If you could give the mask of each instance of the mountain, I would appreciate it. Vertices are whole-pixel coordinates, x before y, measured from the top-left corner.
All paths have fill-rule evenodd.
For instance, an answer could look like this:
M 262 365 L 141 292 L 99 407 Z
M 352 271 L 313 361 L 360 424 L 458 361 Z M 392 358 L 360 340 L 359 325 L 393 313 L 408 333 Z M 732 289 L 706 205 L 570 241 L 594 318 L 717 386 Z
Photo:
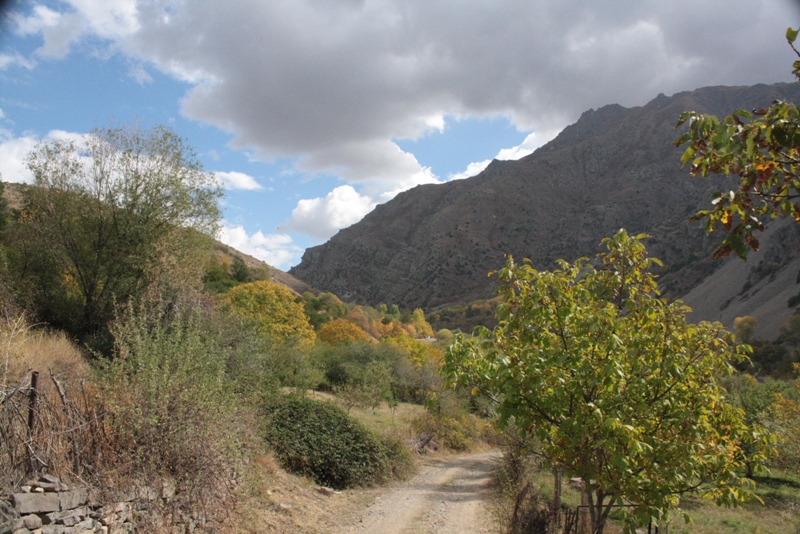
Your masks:
M 683 296 L 724 265 L 709 258 L 720 238 L 717 234 L 706 235 L 699 224 L 687 222 L 692 214 L 708 203 L 711 192 L 730 187 L 730 178 L 692 179 L 680 166 L 681 150 L 672 144 L 681 132 L 673 128 L 681 112 L 691 110 L 723 116 L 738 108 L 763 107 L 778 99 L 800 102 L 800 86 L 794 83 L 743 87 L 708 87 L 667 97 L 661 94 L 644 106 L 632 108 L 610 105 L 583 113 L 579 120 L 532 154 L 517 161 L 494 161 L 476 177 L 440 184 L 418 186 L 375 208 L 362 221 L 339 232 L 325 244 L 306 250 L 301 263 L 288 272 L 321 290 L 334 292 L 344 299 L 374 305 L 383 302 L 427 310 L 493 296 L 495 285 L 486 274 L 501 267 L 506 254 L 530 258 L 537 269 L 553 269 L 556 258 L 571 260 L 597 254 L 599 241 L 624 226 L 631 233 L 649 232 L 648 250 L 666 263 L 660 281 L 667 296 Z M 797 224 L 786 231 L 797 232 Z

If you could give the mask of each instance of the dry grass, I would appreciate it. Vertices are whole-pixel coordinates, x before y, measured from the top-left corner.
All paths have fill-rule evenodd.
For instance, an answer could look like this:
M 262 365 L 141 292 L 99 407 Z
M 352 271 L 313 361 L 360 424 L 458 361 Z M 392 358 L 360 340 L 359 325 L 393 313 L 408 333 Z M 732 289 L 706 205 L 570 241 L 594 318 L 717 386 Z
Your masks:
M 56 374 L 73 377 L 88 375 L 88 364 L 82 351 L 61 332 L 52 332 L 30 328 L 23 315 L 18 317 L 0 320 L 0 374 L 0 388 L 18 384 L 30 370 L 42 372 L 51 371 Z
M 380 435 L 385 435 L 391 433 L 398 433 L 407 434 L 411 437 L 410 421 L 415 418 L 426 413 L 424 407 L 420 405 L 407 403 L 400 403 L 393 411 L 387 404 L 383 403 L 374 410 L 367 408 L 354 407 L 349 410 L 344 405 L 340 403 L 345 411 L 363 424 L 369 429 Z M 314 399 L 339 403 L 337 397 L 331 393 L 315 391 L 309 391 L 308 396 Z
M 47 472 L 69 480 L 80 478 L 86 473 L 86 466 L 95 463 L 95 456 L 102 447 L 101 415 L 96 408 L 91 385 L 83 381 L 89 367 L 79 349 L 62 335 L 31 329 L 22 315 L 0 320 L 0 457 L 4 467 L 0 473 L 0 488 L 8 490 L 17 486 L 30 476 L 40 472 Z M 33 380 L 38 374 L 38 384 L 34 391 Z

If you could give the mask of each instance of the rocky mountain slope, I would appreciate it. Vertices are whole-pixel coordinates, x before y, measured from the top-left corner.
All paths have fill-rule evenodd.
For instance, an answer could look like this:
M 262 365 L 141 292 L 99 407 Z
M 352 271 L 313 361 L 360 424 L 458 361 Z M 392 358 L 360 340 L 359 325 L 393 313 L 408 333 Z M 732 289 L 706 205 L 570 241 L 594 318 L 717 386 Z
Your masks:
M 651 253 L 666 262 L 661 285 L 672 297 L 686 294 L 724 264 L 709 259 L 718 237 L 705 235 L 699 224 L 687 222 L 694 211 L 707 204 L 712 191 L 730 187 L 724 178 L 692 179 L 679 167 L 681 150 L 671 144 L 680 134 L 673 128 L 681 112 L 691 110 L 724 116 L 737 108 L 763 107 L 778 98 L 800 103 L 800 86 L 792 83 L 746 87 L 708 87 L 667 97 L 661 94 L 643 107 L 630 108 L 614 105 L 588 111 L 552 141 L 519 161 L 495 161 L 476 177 L 435 185 L 419 186 L 378 207 L 360 222 L 341 231 L 325 244 L 307 250 L 301 263 L 289 273 L 322 290 L 334 292 L 344 299 L 372 304 L 383 302 L 429 309 L 493 296 L 494 286 L 487 273 L 500 267 L 506 254 L 530 258 L 536 268 L 551 269 L 558 258 L 570 259 L 597 254 L 599 241 L 623 226 L 631 233 L 647 232 L 653 236 L 647 244 Z

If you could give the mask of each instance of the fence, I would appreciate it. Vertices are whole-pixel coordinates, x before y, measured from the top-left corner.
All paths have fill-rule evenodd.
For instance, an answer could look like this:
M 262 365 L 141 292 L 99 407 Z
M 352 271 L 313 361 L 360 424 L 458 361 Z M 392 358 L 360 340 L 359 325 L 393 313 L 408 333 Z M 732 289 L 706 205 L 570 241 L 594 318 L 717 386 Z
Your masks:
M 101 448 L 103 433 L 102 413 L 98 413 L 84 381 L 79 379 L 76 384 L 70 384 L 69 391 L 65 380 L 51 372 L 45 377 L 34 371 L 28 371 L 18 384 L 0 387 L 0 490 L 6 491 L 21 484 L 35 473 L 47 473 L 79 479 L 96 461 Z

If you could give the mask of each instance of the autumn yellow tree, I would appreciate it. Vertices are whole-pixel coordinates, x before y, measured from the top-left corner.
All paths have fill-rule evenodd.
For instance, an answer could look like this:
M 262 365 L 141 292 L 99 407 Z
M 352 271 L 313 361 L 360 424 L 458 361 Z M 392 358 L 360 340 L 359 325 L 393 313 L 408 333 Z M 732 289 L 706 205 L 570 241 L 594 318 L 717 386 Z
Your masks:
M 259 333 L 268 339 L 276 343 L 292 343 L 303 344 L 313 342 L 316 336 L 313 328 L 310 324 L 306 315 L 302 304 L 297 302 L 295 294 L 284 286 L 268 281 L 257 281 L 235 287 L 225 295 L 232 311 L 237 315 L 255 324 Z
M 369 337 L 364 330 L 355 324 L 345 319 L 337 319 L 326 323 L 322 326 L 317 334 L 318 339 L 332 345 L 339 345 L 356 341 L 368 341 Z
M 422 341 L 416 340 L 404 335 L 394 335 L 385 337 L 382 341 L 387 344 L 396 348 L 400 349 L 409 355 L 409 361 L 419 368 L 427 364 L 433 364 L 438 368 L 444 354 L 439 350 Z

